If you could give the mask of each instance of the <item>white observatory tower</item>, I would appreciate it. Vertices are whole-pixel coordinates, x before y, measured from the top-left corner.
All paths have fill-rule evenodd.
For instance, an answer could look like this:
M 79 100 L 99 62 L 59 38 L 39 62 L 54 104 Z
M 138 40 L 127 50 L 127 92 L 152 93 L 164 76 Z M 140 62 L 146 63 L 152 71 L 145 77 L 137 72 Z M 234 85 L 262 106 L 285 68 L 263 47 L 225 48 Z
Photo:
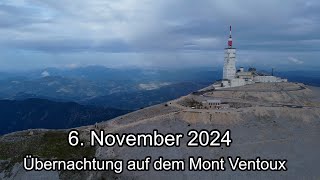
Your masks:
M 232 47 L 232 40 L 231 29 L 231 25 L 230 28 L 230 35 L 228 41 L 228 47 L 226 48 L 225 49 L 224 66 L 223 69 L 223 79 L 227 80 L 231 80 L 235 78 L 236 70 L 235 63 L 236 49 Z

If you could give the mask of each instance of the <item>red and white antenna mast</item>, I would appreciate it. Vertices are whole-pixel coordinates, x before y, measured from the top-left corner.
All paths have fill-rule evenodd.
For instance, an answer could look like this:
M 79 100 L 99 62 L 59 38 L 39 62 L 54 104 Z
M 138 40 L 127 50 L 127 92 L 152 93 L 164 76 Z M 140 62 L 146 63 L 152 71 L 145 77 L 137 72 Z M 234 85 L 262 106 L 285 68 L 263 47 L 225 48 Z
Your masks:
M 230 26 L 230 33 L 228 41 L 228 48 L 232 48 L 232 41 L 231 28 L 231 24 Z

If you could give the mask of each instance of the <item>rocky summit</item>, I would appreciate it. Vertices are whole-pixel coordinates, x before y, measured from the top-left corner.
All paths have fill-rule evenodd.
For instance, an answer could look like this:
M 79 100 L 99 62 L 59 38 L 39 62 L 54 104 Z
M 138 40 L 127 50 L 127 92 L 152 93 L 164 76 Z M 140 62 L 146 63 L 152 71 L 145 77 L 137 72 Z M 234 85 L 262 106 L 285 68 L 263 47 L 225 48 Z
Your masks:
M 280 82 L 282 83 L 259 83 L 238 87 L 216 89 L 209 87 L 171 101 L 146 108 L 100 123 L 90 126 L 78 127 L 80 138 L 85 143 L 84 147 L 71 147 L 68 143 L 68 130 L 29 130 L 8 134 L 0 137 L 0 179 L 151 179 L 287 179 L 318 179 L 320 175 L 319 169 L 320 155 L 320 146 L 318 142 L 320 137 L 320 88 L 307 86 L 299 83 Z M 230 161 L 235 170 L 226 163 L 224 171 L 213 167 L 199 171 L 189 170 L 190 163 L 186 163 L 185 170 L 167 171 L 158 171 L 151 167 L 148 171 L 128 171 L 125 167 L 122 173 L 111 171 L 27 171 L 23 168 L 23 159 L 26 154 L 31 154 L 42 159 L 78 159 L 83 157 L 101 159 L 120 159 L 125 162 L 131 159 L 141 160 L 150 157 L 151 161 L 162 157 L 163 162 L 167 159 L 186 160 L 194 156 L 193 168 L 197 168 L 197 160 L 201 156 L 199 163 L 210 162 L 210 166 L 219 165 L 222 156 L 226 162 Z M 148 147 L 136 146 L 130 147 L 126 145 L 121 146 L 89 146 L 93 129 L 96 133 L 102 130 L 106 134 L 128 134 L 151 133 L 155 130 L 162 134 L 181 133 L 185 136 L 180 140 L 180 146 L 158 146 Z M 191 130 L 199 131 L 204 130 L 219 130 L 222 134 L 229 130 L 232 141 L 228 146 L 224 144 L 213 147 L 186 147 L 191 138 L 187 132 Z M 262 170 L 268 165 L 281 171 Z M 214 107 L 203 105 L 207 102 L 214 103 Z M 206 168 L 205 164 L 201 168 Z

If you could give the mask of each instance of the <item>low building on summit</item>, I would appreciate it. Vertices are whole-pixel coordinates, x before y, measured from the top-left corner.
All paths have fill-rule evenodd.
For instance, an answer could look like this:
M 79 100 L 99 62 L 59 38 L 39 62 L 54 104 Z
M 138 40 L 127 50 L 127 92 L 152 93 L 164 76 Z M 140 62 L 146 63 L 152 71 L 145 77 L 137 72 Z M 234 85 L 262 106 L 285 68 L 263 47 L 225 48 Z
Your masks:
M 268 76 L 268 75 L 266 76 L 255 76 L 254 79 L 255 82 L 265 82 L 263 83 L 272 82 L 287 82 L 287 79 L 283 79 L 278 77 L 272 76 Z
M 239 67 L 241 68 L 236 72 L 236 78 L 248 80 L 252 80 L 253 78 L 253 72 L 249 71 L 245 71 L 243 67 Z
M 233 79 L 230 81 L 230 86 L 232 87 L 243 86 L 247 84 L 245 79 L 237 78 Z
M 203 108 L 208 109 L 220 109 L 221 107 L 221 100 L 211 99 L 207 99 L 209 100 L 202 101 Z

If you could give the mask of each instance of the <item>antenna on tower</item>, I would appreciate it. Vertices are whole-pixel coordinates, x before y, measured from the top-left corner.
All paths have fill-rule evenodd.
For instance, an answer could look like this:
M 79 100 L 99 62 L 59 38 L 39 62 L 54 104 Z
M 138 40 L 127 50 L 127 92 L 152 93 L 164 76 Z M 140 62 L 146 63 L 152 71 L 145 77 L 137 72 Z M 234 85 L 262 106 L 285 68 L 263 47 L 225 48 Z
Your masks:
M 232 48 L 232 37 L 231 33 L 232 29 L 231 28 L 231 24 L 230 26 L 230 33 L 228 41 L 228 48 Z

